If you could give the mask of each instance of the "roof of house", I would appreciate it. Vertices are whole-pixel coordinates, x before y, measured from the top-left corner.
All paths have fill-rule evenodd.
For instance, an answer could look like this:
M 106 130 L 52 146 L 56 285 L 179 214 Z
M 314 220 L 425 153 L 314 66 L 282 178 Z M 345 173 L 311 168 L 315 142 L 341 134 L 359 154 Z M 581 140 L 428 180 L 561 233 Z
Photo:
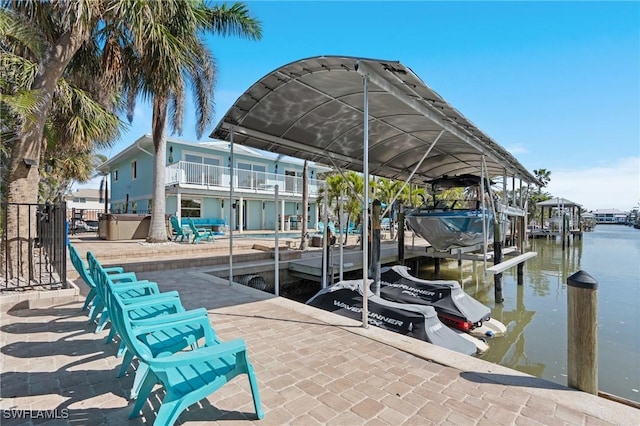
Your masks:
M 143 151 L 151 155 L 153 151 L 153 142 L 151 134 L 145 134 L 130 145 L 99 166 L 98 170 L 105 172 L 109 171 L 112 165 L 121 161 L 122 159 L 130 157 L 135 151 Z M 275 161 L 279 161 L 285 163 L 301 165 L 305 161 L 294 157 L 279 155 L 234 143 L 234 155 L 238 154 Z M 218 140 L 201 142 L 192 142 L 170 137 L 166 137 L 167 146 L 174 144 L 179 144 L 185 146 L 190 146 L 215 150 L 217 151 L 230 152 L 230 142 Z M 312 162 L 311 165 L 321 171 L 327 171 L 331 169 Z
M 68 193 L 65 197 L 67 200 L 75 198 L 79 198 L 94 199 L 98 200 L 100 197 L 100 190 L 91 188 L 78 188 L 73 192 Z

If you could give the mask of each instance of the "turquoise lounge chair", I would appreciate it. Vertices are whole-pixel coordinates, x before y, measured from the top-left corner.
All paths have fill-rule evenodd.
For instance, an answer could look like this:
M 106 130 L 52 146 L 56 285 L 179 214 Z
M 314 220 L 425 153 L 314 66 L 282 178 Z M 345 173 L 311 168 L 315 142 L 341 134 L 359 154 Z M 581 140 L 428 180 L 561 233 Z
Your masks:
M 187 223 L 194 236 L 192 243 L 196 244 L 205 237 L 208 241 L 212 239 L 215 241 L 215 237 L 212 231 L 204 228 L 197 228 L 192 219 L 190 218 L 186 218 Z
M 190 234 L 189 227 L 185 227 L 181 226 L 177 217 L 172 215 L 170 217 L 170 221 L 172 229 L 174 236 L 173 241 L 177 241 L 178 237 L 180 237 L 180 242 L 184 241 L 185 237 L 189 242 L 190 238 Z
M 86 310 L 91 304 L 91 309 L 89 313 L 90 318 L 96 306 L 96 290 L 95 285 L 89 274 L 89 272 L 82 259 L 74 246 L 70 243 L 67 245 L 69 254 L 72 264 L 82 280 L 86 283 L 90 290 L 83 305 L 82 310 Z M 110 268 L 105 268 L 106 273 L 123 273 L 124 269 L 120 267 L 114 267 Z
M 165 330 L 166 324 L 157 325 L 150 322 L 145 325 L 136 325 L 130 319 L 127 305 L 117 294 L 110 292 L 110 305 L 113 309 L 113 316 L 116 327 L 122 330 L 122 337 L 128 347 L 146 366 L 146 373 L 130 418 L 137 417 L 156 384 L 161 384 L 165 389 L 165 394 L 153 425 L 173 425 L 181 413 L 189 406 L 203 399 L 240 374 L 247 374 L 252 392 L 254 407 L 258 419 L 264 418 L 254 369 L 248 358 L 246 346 L 243 340 L 239 339 L 223 343 L 218 340 L 208 321 L 196 321 L 191 318 L 172 322 L 172 327 L 198 324 L 204 336 L 205 346 L 188 351 L 170 354 L 166 353 L 155 354 L 147 340 L 149 333 Z
M 158 326 L 157 330 L 144 334 L 144 341 L 152 351 L 154 355 L 174 353 L 189 347 L 193 349 L 197 348 L 204 335 L 198 322 L 204 321 L 208 324 L 208 314 L 205 308 L 185 311 L 176 292 L 163 293 L 157 297 L 123 298 L 119 286 L 113 284 L 108 275 L 97 264 L 98 272 L 96 279 L 97 286 L 105 289 L 107 308 L 112 319 L 112 331 L 116 331 L 121 338 L 121 347 L 118 352 L 119 356 L 124 355 L 117 377 L 122 377 L 130 367 L 135 353 L 127 349 L 126 341 L 122 339 L 123 331 L 118 320 L 114 321 L 113 297 L 119 297 L 126 306 L 127 315 L 134 328 L 141 327 Z M 138 367 L 130 395 L 130 399 L 135 399 L 148 370 L 146 365 L 142 363 Z M 193 325 L 177 323 L 191 318 L 197 324 Z

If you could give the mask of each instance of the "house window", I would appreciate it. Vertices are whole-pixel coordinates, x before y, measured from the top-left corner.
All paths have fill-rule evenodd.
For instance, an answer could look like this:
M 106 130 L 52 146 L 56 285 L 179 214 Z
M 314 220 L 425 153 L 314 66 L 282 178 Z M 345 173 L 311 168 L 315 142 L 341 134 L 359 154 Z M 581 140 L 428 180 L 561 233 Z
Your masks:
M 147 211 L 148 209 L 147 214 L 149 214 L 149 216 L 152 212 L 152 199 L 149 199 L 148 202 Z
M 301 187 L 302 183 L 300 178 L 302 177 L 302 172 L 293 170 L 285 170 L 285 191 L 290 192 L 301 192 Z
M 131 205 L 132 213 L 136 214 L 137 212 L 137 201 L 132 201 Z
M 181 210 L 181 217 L 190 217 L 201 218 L 201 211 L 202 199 L 192 199 L 182 198 L 181 201 L 180 212 Z
M 220 159 L 216 157 L 210 157 L 194 154 L 184 154 L 184 161 L 190 164 L 186 164 L 186 172 L 187 182 L 190 183 L 205 185 L 220 185 L 221 169 L 216 166 L 220 166 Z
M 86 198 L 73 198 L 73 202 L 78 203 L 87 203 Z
M 132 161 L 131 164 L 131 180 L 133 180 L 137 178 L 137 161 Z
M 257 189 L 264 189 L 266 182 L 266 165 L 239 162 L 237 163 L 238 177 L 238 185 L 240 188 Z
M 118 180 L 118 170 L 114 170 L 113 172 L 112 170 L 112 178 L 114 182 L 117 182 Z

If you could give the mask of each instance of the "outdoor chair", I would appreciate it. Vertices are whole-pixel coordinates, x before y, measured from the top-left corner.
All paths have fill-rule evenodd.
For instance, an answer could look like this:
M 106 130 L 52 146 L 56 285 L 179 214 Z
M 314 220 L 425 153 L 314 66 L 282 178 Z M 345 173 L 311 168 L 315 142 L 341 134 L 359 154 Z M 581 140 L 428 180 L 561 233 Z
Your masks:
M 108 322 L 108 313 L 105 306 L 103 297 L 100 293 L 91 272 L 91 267 L 86 268 L 76 249 L 69 242 L 68 246 L 71 259 L 75 269 L 83 280 L 91 288 L 84 305 L 83 310 L 91 301 L 91 309 L 89 313 L 90 323 L 97 322 L 95 333 L 102 331 Z M 112 281 L 119 284 L 139 282 L 134 273 L 124 272 L 123 268 L 119 267 L 113 267 L 109 268 L 103 268 L 109 275 Z M 129 286 L 123 286 L 122 289 L 126 289 L 126 296 L 131 297 L 140 296 L 158 292 L 157 284 L 153 283 L 151 287 L 147 286 L 143 287 L 138 286 L 134 287 Z
M 240 374 L 246 374 L 249 380 L 256 414 L 259 419 L 264 417 L 254 370 L 249 360 L 245 343 L 240 339 L 227 342 L 219 342 L 207 318 L 187 318 L 170 322 L 172 327 L 188 326 L 193 327 L 198 326 L 204 337 L 204 346 L 176 353 L 158 352 L 149 344 L 149 334 L 166 331 L 167 325 L 149 323 L 142 325 L 131 320 L 129 308 L 123 300 L 115 293 L 111 291 L 114 287 L 109 287 L 110 306 L 113 310 L 114 322 L 127 346 L 139 359 L 145 370 L 144 377 L 130 418 L 137 417 L 156 384 L 161 384 L 165 390 L 165 394 L 153 425 L 172 425 L 186 408 L 211 394 Z M 107 280 L 107 275 L 103 273 L 103 277 Z
M 173 241 L 177 241 L 178 237 L 180 237 L 180 242 L 184 241 L 185 237 L 189 242 L 190 238 L 190 231 L 188 226 L 181 226 L 177 217 L 172 215 L 170 217 L 170 221 L 172 229 L 174 236 Z
M 194 236 L 192 243 L 197 244 L 201 239 L 206 238 L 208 242 L 211 238 L 215 242 L 215 237 L 213 231 L 203 228 L 197 228 L 192 219 L 190 218 L 186 218 L 187 223 L 192 232 Z
M 324 223 L 322 222 L 317 222 L 317 229 L 318 234 L 323 234 L 324 232 Z
M 86 310 L 91 305 L 89 316 L 92 316 L 92 313 L 95 307 L 95 303 L 96 291 L 95 285 L 89 274 L 89 272 L 77 250 L 70 242 L 68 248 L 69 254 L 72 264 L 81 278 L 89 288 L 89 292 L 85 299 L 85 301 L 81 310 Z M 120 267 L 104 268 L 107 273 L 111 273 L 115 274 L 124 272 L 124 269 Z
M 135 299 L 136 303 L 151 302 L 151 305 L 146 307 L 138 312 L 137 319 L 152 317 L 164 313 L 176 311 L 174 304 L 175 299 L 180 303 L 178 294 L 176 291 L 161 293 L 158 288 L 157 283 L 144 280 L 140 281 L 137 280 L 134 273 L 126 273 L 131 279 L 126 282 L 117 282 L 113 280 L 111 275 L 108 275 L 111 282 L 117 285 L 116 290 L 122 297 L 132 303 Z M 87 254 L 90 276 L 95 285 L 97 295 L 102 302 L 103 310 L 101 317 L 95 332 L 99 334 L 110 321 L 110 315 L 106 300 L 106 293 L 104 281 L 99 273 L 103 269 L 93 253 L 89 251 Z M 116 330 L 112 327 L 106 340 L 106 343 L 110 343 L 115 335 Z M 124 350 L 122 344 L 118 355 L 120 356 Z M 179 306 L 183 310 L 182 305 Z
M 161 354 L 174 353 L 189 347 L 194 349 L 199 346 L 198 341 L 204 338 L 204 334 L 201 330 L 203 321 L 208 324 L 209 319 L 207 311 L 203 308 L 185 311 L 176 292 L 163 293 L 161 297 L 151 298 L 147 297 L 133 298 L 123 298 L 119 286 L 114 284 L 98 263 L 96 281 L 98 287 L 103 287 L 105 291 L 105 298 L 112 322 L 112 332 L 117 333 L 121 340 L 121 345 L 117 356 L 124 355 L 117 377 L 122 377 L 130 367 L 135 353 L 127 348 L 126 340 L 122 338 L 123 329 L 118 321 L 114 320 L 113 297 L 119 297 L 126 306 L 126 313 L 134 328 L 143 327 L 148 331 L 143 337 L 144 341 L 155 356 Z M 130 395 L 130 399 L 135 399 L 148 369 L 142 362 L 138 367 Z M 188 319 L 192 320 L 194 324 L 183 323 Z M 153 330 L 149 330 L 150 326 L 157 327 Z

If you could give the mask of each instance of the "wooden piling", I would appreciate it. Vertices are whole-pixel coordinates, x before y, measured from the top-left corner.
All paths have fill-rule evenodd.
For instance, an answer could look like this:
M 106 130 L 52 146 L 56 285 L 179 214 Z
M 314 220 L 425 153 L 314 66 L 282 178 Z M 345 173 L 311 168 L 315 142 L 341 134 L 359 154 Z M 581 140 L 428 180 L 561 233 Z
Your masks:
M 494 265 L 501 263 L 503 259 L 502 250 L 502 234 L 501 229 L 502 223 L 498 222 L 494 224 L 494 240 L 493 244 L 494 258 Z M 496 303 L 501 303 L 504 301 L 502 289 L 502 273 L 500 272 L 494 275 L 494 297 Z
M 596 395 L 598 394 L 598 346 L 597 323 L 597 281 L 587 273 L 580 270 L 567 278 L 567 320 L 568 352 L 568 386 L 586 392 Z

